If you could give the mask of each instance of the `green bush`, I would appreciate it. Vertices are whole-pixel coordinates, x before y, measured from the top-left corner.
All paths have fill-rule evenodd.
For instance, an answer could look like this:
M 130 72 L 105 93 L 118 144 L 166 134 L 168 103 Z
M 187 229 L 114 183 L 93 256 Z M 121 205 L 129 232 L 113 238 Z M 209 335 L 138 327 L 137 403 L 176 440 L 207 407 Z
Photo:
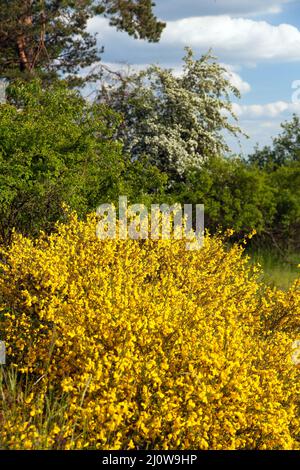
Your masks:
M 0 230 L 2 239 L 8 239 L 13 227 L 26 234 L 36 234 L 40 229 L 49 230 L 55 221 L 63 217 L 62 202 L 66 203 L 81 214 L 93 209 L 102 198 L 111 199 L 118 193 L 119 180 L 125 166 L 121 145 L 113 139 L 115 127 L 119 124 L 119 117 L 105 106 L 87 103 L 76 91 L 70 91 L 62 82 L 44 90 L 38 80 L 29 84 L 18 82 L 9 87 L 8 94 L 8 103 L 0 105 Z

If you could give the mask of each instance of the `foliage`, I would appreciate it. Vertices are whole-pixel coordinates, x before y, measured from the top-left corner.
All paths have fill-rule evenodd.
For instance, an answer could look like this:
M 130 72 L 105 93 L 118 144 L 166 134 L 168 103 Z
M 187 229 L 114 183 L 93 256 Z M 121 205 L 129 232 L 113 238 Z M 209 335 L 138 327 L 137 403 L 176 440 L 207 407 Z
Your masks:
M 97 50 L 96 37 L 88 32 L 86 28 L 88 20 L 99 14 L 103 14 L 110 19 L 110 23 L 121 31 L 126 31 L 131 35 L 151 41 L 158 41 L 165 24 L 158 21 L 152 11 L 153 3 L 149 0 L 65 0 L 61 1 L 49 0 L 0 0 L 0 76 L 11 79 L 17 76 L 28 77 L 35 75 L 52 80 L 59 74 L 67 72 L 77 84 L 82 82 L 82 78 L 77 75 L 81 68 L 90 66 L 99 61 L 101 51 Z M 88 78 L 93 80 L 96 76 L 91 74 Z
M 270 180 L 275 190 L 276 212 L 276 216 L 274 219 L 273 226 L 269 229 L 280 245 L 291 250 L 300 250 L 300 162 L 299 162 L 280 167 L 270 175 Z
M 270 172 L 275 170 L 279 167 L 287 165 L 295 162 L 300 163 L 300 117 L 294 114 L 291 121 L 283 123 L 281 126 L 283 130 L 281 134 L 273 139 L 273 143 L 272 147 L 266 146 L 262 149 L 256 148 L 255 153 L 249 156 L 249 162 L 257 166 L 262 169 L 265 169 Z
M 299 190 L 300 186 L 300 120 L 298 116 L 294 115 L 291 121 L 282 124 L 283 131 L 280 135 L 273 139 L 273 143 L 272 147 L 265 147 L 261 150 L 257 149 L 254 154 L 249 156 L 248 164 L 250 169 L 257 168 L 266 175 L 269 184 L 273 189 L 275 209 L 275 216 L 270 222 L 267 231 L 273 241 L 281 246 L 282 250 L 298 250 L 300 246 L 300 194 Z
M 201 169 L 193 169 L 188 171 L 184 180 L 175 186 L 173 197 L 183 203 L 196 204 L 200 202 L 205 204 L 205 225 L 214 234 L 219 228 L 226 229 L 234 229 L 237 237 L 241 238 L 254 229 L 260 234 L 266 229 L 267 224 L 271 224 L 275 216 L 274 189 L 270 184 L 266 174 L 254 168 L 249 168 L 241 159 L 216 157 L 204 163 Z
M 52 228 L 55 221 L 65 216 L 61 204 L 66 203 L 81 214 L 96 209 L 98 202 L 110 200 L 119 193 L 118 189 L 125 164 L 120 144 L 113 140 L 114 128 L 119 124 L 119 117 L 105 106 L 87 103 L 77 92 L 68 90 L 64 84 L 54 85 L 44 91 L 39 81 L 35 81 L 28 84 L 16 83 L 9 88 L 10 102 L 0 105 L 0 233 L 3 240 L 8 239 L 13 228 L 27 234 L 37 234 L 40 229 L 48 230 Z
M 238 244 L 226 250 L 221 237 L 206 238 L 205 246 L 199 251 L 186 251 L 185 240 L 100 240 L 95 236 L 96 220 L 92 214 L 85 224 L 72 215 L 68 224 L 60 225 L 55 234 L 40 237 L 35 242 L 21 235 L 15 236 L 12 246 L 3 254 L 0 288 L 2 307 L 0 328 L 1 338 L 7 342 L 9 367 L 16 370 L 18 387 L 17 400 L 9 402 L 5 381 L 9 382 L 9 370 L 4 377 L 4 399 L 1 404 L 1 418 L 0 439 L 2 448 L 15 448 L 179 449 L 299 449 L 299 369 L 291 362 L 292 344 L 299 334 L 300 307 L 299 280 L 287 293 L 263 287 L 258 281 L 258 271 L 250 267 Z M 49 409 L 54 411 L 49 419 Z
M 155 3 L 151 0 L 102 0 L 100 3 L 100 12 L 103 5 L 105 16 L 109 18 L 111 25 L 117 27 L 118 30 L 125 31 L 136 38 L 145 39 L 151 42 L 157 42 L 166 24 L 157 20 L 153 13 L 153 7 L 155 7 Z
M 103 202 L 117 201 L 120 195 L 127 195 L 131 202 L 156 203 L 205 203 L 206 226 L 213 234 L 220 228 L 233 228 L 238 239 L 253 229 L 257 230 L 260 241 L 274 245 L 281 251 L 294 251 L 299 248 L 300 210 L 300 168 L 297 159 L 297 131 L 292 121 L 286 128 L 294 130 L 295 137 L 283 138 L 279 148 L 290 148 L 290 156 L 283 159 L 284 164 L 272 166 L 270 156 L 268 164 L 262 166 L 256 161 L 210 155 L 197 163 L 180 157 L 182 148 L 190 142 L 189 138 L 176 147 L 172 164 L 164 161 L 149 134 L 140 134 L 152 142 L 149 149 L 129 132 L 128 123 L 103 103 L 91 103 L 83 99 L 79 93 L 69 90 L 64 82 L 56 83 L 44 90 L 39 80 L 26 84 L 17 82 L 8 88 L 8 103 L 0 105 L 0 214 L 1 218 L 0 231 L 2 241 L 8 240 L 13 228 L 27 235 L 37 235 L 40 229 L 52 231 L 55 221 L 65 218 L 62 203 L 68 205 L 82 216 Z M 141 132 L 146 132 L 142 125 L 144 113 L 140 120 L 133 110 L 142 109 L 129 105 L 128 112 L 132 112 L 132 126 L 139 122 Z M 156 138 L 160 146 L 165 142 L 165 157 L 171 142 L 160 134 Z M 176 119 L 183 115 L 183 104 Z M 171 124 L 165 128 L 162 132 L 170 132 Z M 179 166 L 185 161 L 185 168 Z
M 300 163 L 295 161 L 286 163 L 270 172 L 267 168 L 260 168 L 255 164 L 236 158 L 216 157 L 205 162 L 200 169 L 191 169 L 187 171 L 183 180 L 172 187 L 171 194 L 172 200 L 192 204 L 203 203 L 205 207 L 205 219 L 206 227 L 214 234 L 219 227 L 223 229 L 234 228 L 236 238 L 240 238 L 253 229 L 257 230 L 256 246 L 272 246 L 277 249 L 280 254 L 300 250 Z
M 221 154 L 229 150 L 225 142 L 223 134 L 224 130 L 236 135 L 239 131 L 238 127 L 230 123 L 229 116 L 233 117 L 232 109 L 230 101 L 230 94 L 239 95 L 238 90 L 231 85 L 225 74 L 225 70 L 218 64 L 210 53 L 204 55 L 199 59 L 194 59 L 192 51 L 188 48 L 184 59 L 183 71 L 182 75 L 176 75 L 170 70 L 163 69 L 158 66 L 151 66 L 146 70 L 123 77 L 118 74 L 116 80 L 104 81 L 98 100 L 105 103 L 122 115 L 124 120 L 123 125 L 118 129 L 117 138 L 121 140 L 132 159 L 139 159 L 143 156 L 147 157 L 151 163 L 170 176 L 171 181 L 176 180 L 191 166 L 200 167 L 206 159 Z

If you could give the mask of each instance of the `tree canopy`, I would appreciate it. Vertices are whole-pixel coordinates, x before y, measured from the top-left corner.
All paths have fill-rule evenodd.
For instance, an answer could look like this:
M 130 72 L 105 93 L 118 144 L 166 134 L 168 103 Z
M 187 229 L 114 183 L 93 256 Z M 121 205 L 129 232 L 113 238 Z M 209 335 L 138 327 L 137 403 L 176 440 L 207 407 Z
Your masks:
M 193 166 L 199 167 L 208 158 L 220 155 L 229 150 L 224 137 L 224 131 L 237 135 L 240 130 L 233 120 L 234 116 L 230 99 L 232 95 L 239 96 L 239 90 L 231 84 L 225 73 L 224 69 L 209 52 L 198 59 L 194 58 L 192 50 L 187 48 L 183 63 L 183 70 L 181 75 L 174 74 L 172 70 L 164 69 L 158 66 L 152 66 L 145 70 L 124 77 L 117 75 L 116 80 L 104 81 L 99 96 L 100 102 L 104 102 L 123 116 L 123 125 L 119 127 L 117 137 L 121 140 L 133 159 L 139 159 L 146 154 L 150 162 L 166 173 L 175 180 L 183 175 L 187 168 Z
M 249 156 L 249 162 L 261 168 L 268 169 L 268 171 L 273 171 L 282 166 L 294 162 L 300 162 L 300 118 L 298 115 L 294 114 L 291 120 L 281 124 L 282 132 L 274 138 L 271 146 L 265 146 L 261 149 L 257 146 L 254 153 Z
M 38 80 L 28 83 L 15 82 L 8 90 L 10 97 L 9 102 L 0 106 L 0 237 L 4 240 L 8 238 L 13 227 L 26 234 L 38 234 L 40 229 L 49 230 L 63 215 L 63 202 L 83 214 L 96 208 L 101 197 L 109 200 L 116 189 L 123 167 L 120 144 L 112 139 L 113 129 L 118 123 L 119 118 L 106 107 L 88 103 L 77 92 L 70 90 L 63 84 L 52 86 L 44 90 Z
M 101 49 L 97 48 L 96 37 L 88 32 L 86 28 L 89 19 L 97 15 L 104 15 L 110 20 L 110 24 L 120 30 L 125 31 L 132 36 L 150 41 L 158 41 L 165 24 L 158 21 L 153 12 L 153 4 L 151 0 L 19 0 L 0 0 L 0 73 L 2 77 L 7 78 L 15 77 L 20 75 L 25 76 L 39 75 L 48 78 L 55 77 L 60 73 L 69 74 L 74 80 L 76 74 L 81 68 L 90 66 L 100 59 Z M 76 83 L 80 82 L 80 77 L 76 76 Z

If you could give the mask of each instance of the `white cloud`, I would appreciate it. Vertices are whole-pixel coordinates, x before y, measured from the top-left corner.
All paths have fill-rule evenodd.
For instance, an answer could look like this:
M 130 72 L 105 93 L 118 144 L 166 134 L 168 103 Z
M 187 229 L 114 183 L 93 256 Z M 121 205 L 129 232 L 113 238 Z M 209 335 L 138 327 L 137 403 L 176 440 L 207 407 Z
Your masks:
M 244 105 L 237 103 L 233 103 L 233 110 L 235 114 L 239 117 L 250 119 L 264 118 L 275 118 L 281 116 L 283 116 L 287 113 L 300 113 L 300 103 L 295 103 L 283 101 L 271 102 L 273 103 L 262 104 Z
M 130 63 L 154 63 L 158 61 L 165 64 L 174 63 L 182 56 L 184 46 L 191 46 L 198 55 L 203 53 L 212 48 L 214 53 L 226 63 L 237 63 L 247 65 L 255 65 L 260 62 L 285 62 L 300 61 L 300 30 L 295 26 L 288 24 L 273 25 L 265 21 L 256 21 L 248 18 L 235 18 L 228 15 L 193 17 L 168 22 L 159 43 L 148 43 L 144 41 L 137 41 L 123 32 L 119 32 L 109 25 L 108 20 L 103 17 L 96 17 L 89 21 L 88 26 L 89 32 L 99 32 L 99 45 L 105 45 L 104 60 L 119 62 L 125 56 Z
M 255 144 L 258 143 L 261 149 L 264 145 L 270 145 L 272 142 L 272 138 L 282 132 L 281 124 L 286 121 L 290 121 L 293 113 L 300 114 L 300 102 L 277 101 L 272 103 L 249 105 L 244 105 L 237 103 L 233 103 L 233 109 L 238 118 L 238 123 L 240 127 L 250 138 L 241 137 L 240 144 L 232 138 L 228 137 L 228 143 L 233 152 L 239 153 L 241 152 L 245 155 L 252 153 Z
M 218 55 L 247 64 L 265 60 L 280 61 L 291 61 L 300 60 L 300 31 L 294 26 L 287 24 L 282 24 L 275 26 L 265 21 L 255 21 L 251 19 L 239 18 L 233 18 L 227 15 L 221 16 L 212 16 L 188 18 L 180 20 L 168 22 L 167 26 L 163 33 L 161 41 L 162 46 L 183 46 L 188 45 L 195 49 L 205 50 L 212 48 Z
M 235 71 L 235 67 L 231 65 L 227 64 L 221 64 L 227 71 L 226 75 L 229 80 L 230 80 L 231 84 L 237 88 L 240 92 L 242 94 L 248 93 L 251 89 L 251 87 L 249 83 L 243 80 L 241 76 Z

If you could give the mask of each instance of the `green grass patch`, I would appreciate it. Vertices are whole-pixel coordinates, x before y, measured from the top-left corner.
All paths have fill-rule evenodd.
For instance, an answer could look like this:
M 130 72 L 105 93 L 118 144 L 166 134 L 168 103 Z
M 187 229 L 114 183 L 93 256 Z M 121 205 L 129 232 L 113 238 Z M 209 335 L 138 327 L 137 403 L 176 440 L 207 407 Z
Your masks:
M 295 280 L 296 278 L 300 276 L 300 269 L 298 266 L 300 263 L 300 253 L 288 253 L 285 255 L 281 255 L 275 250 L 264 248 L 257 248 L 255 249 L 250 249 L 247 254 L 251 257 L 251 263 L 255 264 L 259 263 L 263 270 L 263 281 L 268 285 L 277 287 L 283 290 L 288 290 Z

